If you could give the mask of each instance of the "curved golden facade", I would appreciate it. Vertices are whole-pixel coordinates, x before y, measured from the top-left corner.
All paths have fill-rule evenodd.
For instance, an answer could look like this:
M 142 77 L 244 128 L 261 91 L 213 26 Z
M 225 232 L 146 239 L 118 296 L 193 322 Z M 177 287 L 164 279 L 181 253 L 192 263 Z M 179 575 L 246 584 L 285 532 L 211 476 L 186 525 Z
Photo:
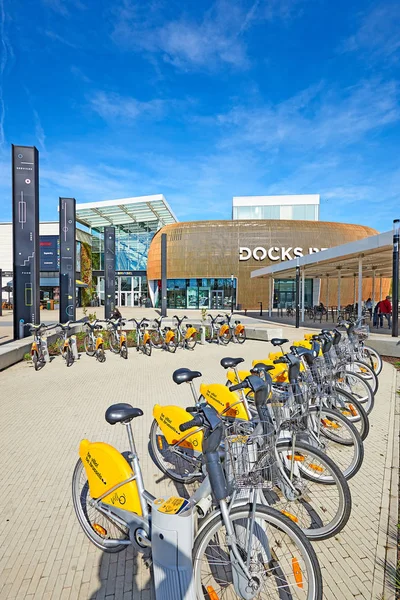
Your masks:
M 263 302 L 264 307 L 268 307 L 268 279 L 251 279 L 250 275 L 253 270 L 273 264 L 277 264 L 279 260 L 271 261 L 268 255 L 262 260 L 256 260 L 253 255 L 247 260 L 239 260 L 240 248 L 259 249 L 255 255 L 262 258 L 271 248 L 270 255 L 276 257 L 282 254 L 282 249 L 291 249 L 291 258 L 295 248 L 301 248 L 304 254 L 308 254 L 310 248 L 317 249 L 332 247 L 376 234 L 376 230 L 365 226 L 330 222 L 267 220 L 220 220 L 177 223 L 165 226 L 153 238 L 148 254 L 147 273 L 148 280 L 159 280 L 161 276 L 161 233 L 167 233 L 167 279 L 212 278 L 230 278 L 233 274 L 237 279 L 237 301 L 243 308 L 254 309 L 259 307 L 259 301 Z M 343 279 L 341 283 L 341 306 L 354 301 L 353 279 Z M 336 281 L 331 277 L 329 296 L 329 305 L 335 305 L 337 301 L 337 292 Z M 365 299 L 371 295 L 372 282 L 366 279 L 363 285 L 363 295 Z M 320 300 L 327 304 L 325 283 L 322 279 L 321 285 Z M 389 288 L 389 282 L 385 280 L 383 290 L 385 294 Z

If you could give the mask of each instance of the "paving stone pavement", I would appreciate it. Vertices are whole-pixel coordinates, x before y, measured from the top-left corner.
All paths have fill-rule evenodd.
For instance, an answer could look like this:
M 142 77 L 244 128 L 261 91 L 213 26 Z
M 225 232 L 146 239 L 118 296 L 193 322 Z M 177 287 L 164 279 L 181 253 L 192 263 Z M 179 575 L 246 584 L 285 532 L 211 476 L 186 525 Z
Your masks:
M 155 350 L 150 358 L 132 351 L 127 361 L 109 353 L 104 365 L 85 355 L 69 369 L 59 356 L 37 373 L 29 363 L 20 363 L 0 374 L 0 440 L 2 493 L 0 497 L 0 599 L 83 600 L 150 600 L 154 598 L 149 571 L 130 549 L 118 554 L 103 554 L 92 545 L 81 530 L 74 513 L 71 496 L 71 481 L 80 439 L 85 437 L 110 443 L 122 451 L 127 449 L 125 429 L 120 426 L 109 426 L 104 419 L 104 411 L 113 402 L 128 402 L 143 409 L 145 415 L 132 423 L 147 488 L 156 495 L 177 494 L 174 483 L 164 478 L 148 456 L 147 447 L 153 404 L 177 403 L 183 406 L 192 404 L 189 386 L 175 386 L 170 375 L 178 367 L 196 368 L 202 372 L 204 382 L 224 382 L 224 372 L 218 361 L 224 356 L 242 356 L 248 361 L 265 357 L 272 347 L 266 342 L 248 341 L 241 347 L 197 346 L 193 352 L 181 350 L 174 355 Z M 371 421 L 371 431 L 365 445 L 365 460 L 362 470 L 351 481 L 353 511 L 346 529 L 334 539 L 314 544 L 322 566 L 326 600 L 370 599 L 373 581 L 383 580 L 383 572 L 376 559 L 384 556 L 384 539 L 377 543 L 382 522 L 380 508 L 389 492 L 384 482 L 390 432 L 393 425 L 390 410 L 394 395 L 393 367 L 385 364 Z

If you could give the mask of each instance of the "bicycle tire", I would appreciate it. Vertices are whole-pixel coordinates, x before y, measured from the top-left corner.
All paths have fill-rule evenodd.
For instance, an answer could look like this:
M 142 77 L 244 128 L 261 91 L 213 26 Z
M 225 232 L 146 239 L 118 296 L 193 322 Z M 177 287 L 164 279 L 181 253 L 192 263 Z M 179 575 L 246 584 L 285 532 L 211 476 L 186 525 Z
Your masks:
M 364 457 L 364 446 L 360 436 L 356 428 L 344 417 L 339 413 L 323 407 L 321 412 L 319 446 L 338 466 L 347 480 L 351 479 L 360 469 L 362 465 Z M 316 419 L 319 419 L 320 415 L 319 407 L 310 407 L 309 415 L 316 415 Z M 343 438 L 339 437 L 339 432 L 343 432 L 347 437 Z M 324 420 L 329 423 L 324 424 Z
M 197 343 L 196 334 L 193 334 L 190 338 L 186 339 L 185 340 L 185 345 L 188 350 L 194 350 L 195 347 Z
M 115 332 L 112 328 L 110 331 L 109 329 L 109 344 L 111 352 L 118 354 L 120 351 L 119 345 L 119 341 Z
M 153 348 L 159 349 L 163 348 L 164 344 L 165 343 L 164 338 L 160 332 L 160 331 L 156 330 L 150 333 L 150 343 Z
M 348 392 L 344 390 L 336 388 L 333 395 L 327 400 L 332 400 L 332 405 L 328 406 L 330 408 L 334 410 L 339 410 L 343 416 L 345 416 L 356 428 L 363 442 L 367 438 L 370 430 L 370 425 L 368 416 L 362 404 Z M 335 396 L 339 396 L 336 400 Z M 345 406 L 340 406 L 342 404 Z
M 101 363 L 105 362 L 106 361 L 106 357 L 103 345 L 100 345 L 96 351 L 97 360 Z
M 363 348 L 363 360 L 372 367 L 377 376 L 381 373 L 383 365 L 382 359 L 379 353 L 374 349 L 368 346 L 364 345 Z
M 123 342 L 123 343 L 120 350 L 120 354 L 122 358 L 127 359 L 128 357 L 128 348 L 126 342 Z
M 348 371 L 357 373 L 366 380 L 369 385 L 375 395 L 379 387 L 379 381 L 377 376 L 374 370 L 367 363 L 358 360 L 354 360 L 351 364 L 346 365 Z
M 86 333 L 84 340 L 84 343 L 85 351 L 87 355 L 92 357 L 95 355 L 96 351 L 93 339 L 90 334 Z
M 307 600 L 323 600 L 323 587 L 321 571 L 316 554 L 310 542 L 298 526 L 287 517 L 270 507 L 257 504 L 254 508 L 254 521 L 257 525 L 255 530 L 258 536 L 269 541 L 264 543 L 262 551 L 257 550 L 256 555 L 251 563 L 251 568 L 258 569 L 257 575 L 260 576 L 259 564 L 263 564 L 269 567 L 269 573 L 264 574 L 266 579 L 261 588 L 273 586 L 274 590 L 274 597 L 295 599 L 300 598 Z M 229 547 L 222 551 L 222 540 L 225 528 L 220 512 L 214 516 L 201 530 L 196 538 L 193 549 L 193 570 L 197 599 L 210 600 L 210 597 L 222 598 L 226 591 L 230 598 L 244 598 L 232 589 L 228 589 L 228 572 L 232 573 Z M 230 513 L 230 519 L 235 531 L 240 531 L 251 517 L 253 507 L 249 504 L 231 508 Z M 291 573 L 284 573 L 278 561 L 278 557 L 282 556 L 284 550 L 282 541 L 284 537 L 290 540 L 289 551 L 290 560 L 286 559 L 286 564 L 292 565 Z M 293 552 L 297 556 L 296 563 L 300 569 L 304 564 L 304 574 L 307 574 L 307 582 L 303 581 L 301 589 L 294 579 L 293 562 Z M 216 565 L 220 555 L 222 563 L 221 567 L 213 570 L 217 578 L 223 572 L 224 581 L 220 587 L 212 573 L 202 576 L 202 566 L 208 567 Z M 272 597 L 266 588 L 267 595 L 260 595 L 261 591 L 251 596 L 255 600 L 267 599 Z M 269 561 L 265 560 L 260 563 L 260 557 L 263 553 L 275 557 Z M 206 557 L 207 548 L 211 542 L 212 561 Z M 267 526 L 272 535 L 262 533 L 261 523 Z M 213 597 L 208 593 L 207 586 L 214 591 Z M 245 549 L 240 547 L 240 554 L 245 555 Z M 286 581 L 286 585 L 282 586 L 283 577 Z M 305 592 L 304 585 L 309 585 Z M 283 594 L 276 587 L 281 588 Z M 295 594 L 298 589 L 300 595 Z M 266 551 L 267 544 L 270 550 Z
M 37 371 L 38 371 L 40 367 L 39 366 L 39 361 L 38 354 L 36 350 L 34 350 L 32 356 L 32 361 L 36 372 Z
M 294 448 L 292 442 L 283 440 L 277 443 L 276 450 L 283 458 L 294 451 L 295 455 L 301 455 L 303 460 L 299 472 L 303 479 L 308 483 L 308 487 L 302 488 L 303 496 L 293 501 L 288 500 L 283 496 L 279 509 L 276 502 L 279 497 L 276 491 L 279 486 L 274 486 L 272 493 L 265 489 L 263 495 L 269 505 L 275 498 L 275 503 L 271 506 L 279 510 L 284 510 L 298 519 L 296 522 L 308 538 L 315 541 L 327 539 L 336 535 L 344 528 L 350 518 L 352 503 L 350 489 L 345 477 L 333 460 L 320 450 L 302 441 L 296 441 Z M 322 520 L 328 519 L 332 510 L 337 510 L 329 522 L 323 525 Z M 337 491 L 337 507 L 333 506 L 334 502 L 333 485 Z M 290 471 L 285 460 L 282 460 L 286 473 L 290 476 Z M 327 501 L 322 498 L 325 488 L 327 492 Z M 307 477 L 307 473 L 310 469 L 315 477 Z M 303 483 L 295 482 L 295 487 L 303 487 Z M 312 527 L 303 527 L 310 520 Z
M 148 356 L 151 356 L 152 351 L 152 347 L 149 339 L 145 344 L 144 343 L 142 347 L 143 349 L 143 353 Z
M 236 340 L 239 344 L 243 344 L 245 342 L 246 338 L 246 331 L 244 328 L 244 330 L 235 335 Z
M 171 353 L 175 353 L 178 345 L 177 340 L 176 342 L 175 338 L 172 338 L 167 344 L 166 342 L 166 347 L 167 351 Z
M 157 467 L 166 475 L 171 479 L 179 483 L 189 484 L 202 477 L 201 458 L 195 463 L 196 469 L 191 472 L 185 472 L 191 462 L 189 459 L 193 457 L 187 448 L 177 449 L 176 453 L 170 450 L 171 447 L 166 440 L 161 429 L 160 429 L 156 420 L 154 419 L 150 427 L 149 440 L 149 444 L 151 452 L 151 456 Z M 175 463 L 170 462 L 174 457 Z M 171 466 L 167 466 L 168 462 Z
M 79 459 L 74 470 L 72 480 L 72 496 L 74 509 L 79 523 L 86 535 L 95 546 L 105 552 L 110 553 L 117 553 L 126 549 L 128 545 L 122 544 L 111 547 L 107 546 L 102 543 L 103 539 L 93 528 L 91 522 L 91 513 L 97 518 L 94 522 L 101 526 L 108 532 L 108 528 L 112 526 L 115 533 L 119 533 L 123 539 L 129 539 L 128 527 L 125 533 L 120 525 L 108 518 L 93 507 L 88 505 L 88 497 L 90 500 L 90 495 L 87 477 L 82 460 Z M 119 539 L 113 537 L 105 539 Z
M 356 373 L 351 373 L 345 370 L 334 373 L 334 386 L 344 390 L 352 394 L 364 407 L 368 416 L 370 414 L 374 406 L 375 398 L 372 389 L 366 380 Z
M 222 334 L 222 335 L 218 333 L 218 340 L 224 345 L 228 345 L 231 340 L 231 334 L 229 330 Z
M 74 357 L 71 349 L 69 345 L 66 349 L 66 366 L 69 367 L 72 365 L 74 361 Z

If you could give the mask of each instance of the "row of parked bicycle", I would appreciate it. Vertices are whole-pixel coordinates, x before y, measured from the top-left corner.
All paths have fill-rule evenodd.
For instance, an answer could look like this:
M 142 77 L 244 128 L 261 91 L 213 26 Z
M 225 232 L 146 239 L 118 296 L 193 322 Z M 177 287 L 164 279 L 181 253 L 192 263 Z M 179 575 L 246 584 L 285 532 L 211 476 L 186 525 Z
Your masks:
M 352 500 L 348 482 L 361 468 L 364 456 L 364 444 L 369 432 L 369 414 L 373 408 L 382 361 L 378 353 L 365 344 L 369 329 L 360 323 L 345 322 L 343 330 L 324 330 L 292 344 L 286 352 L 287 339 L 274 339 L 270 342 L 277 349 L 266 358 L 254 360 L 247 370 L 239 370 L 244 358 L 225 357 L 219 362 L 226 373 L 226 382 L 200 385 L 200 393 L 195 389 L 194 381 L 203 375 L 198 371 L 179 369 L 173 373 L 173 382 L 189 384 L 195 405 L 186 409 L 172 405 L 155 405 L 149 437 L 151 456 L 161 471 L 171 479 L 183 485 L 198 480 L 201 484 L 190 498 L 156 498 L 146 491 L 130 423 L 143 412 L 127 403 L 109 406 L 104 418 L 111 424 L 120 423 L 126 425 L 130 447 L 128 460 L 107 444 L 82 440 L 79 451 L 80 457 L 73 476 L 73 499 L 77 517 L 86 534 L 97 547 L 107 552 L 119 552 L 130 546 L 154 562 L 156 598 L 163 598 L 160 581 L 169 581 L 169 572 L 159 555 L 161 535 L 157 525 L 159 512 L 186 517 L 186 522 L 195 514 L 194 525 L 188 531 L 177 530 L 174 534 L 180 549 L 190 548 L 191 569 L 187 592 L 175 597 L 215 600 L 226 598 L 254 599 L 319 600 L 323 599 L 323 583 L 318 559 L 310 541 L 331 538 L 343 530 L 351 514 Z M 164 564 L 164 574 L 160 576 L 160 564 Z M 171 521 L 171 530 L 178 526 Z M 185 563 L 180 557 L 182 570 Z
M 87 321 L 83 324 L 85 328 L 84 348 L 87 355 L 96 357 L 99 362 L 106 361 L 105 347 L 107 343 L 111 351 L 127 360 L 129 343 L 128 334 L 124 329 L 127 322 L 133 322 L 135 326 L 135 338 L 131 343 L 136 345 L 136 350 L 150 356 L 153 348 L 164 349 L 173 354 L 179 347 L 193 350 L 197 343 L 200 333 L 191 323 L 183 323 L 189 318 L 174 315 L 175 322 L 173 327 L 164 326 L 162 317 L 155 319 L 153 323 L 144 318 L 139 321 L 135 319 L 125 319 L 121 317 L 103 320 L 97 319 L 91 322 Z M 76 323 L 68 322 L 64 324 L 59 323 L 34 325 L 30 323 L 26 324 L 29 328 L 34 337 L 31 349 L 31 358 L 37 371 L 49 360 L 46 334 L 53 329 L 59 328 L 61 333 L 55 345 L 69 367 L 79 355 L 76 336 L 70 334 L 70 330 Z M 246 336 L 245 326 L 239 321 L 232 322 L 232 314 L 212 316 L 208 314 L 210 321 L 205 329 L 207 333 L 205 339 L 209 342 L 215 342 L 226 345 L 230 342 L 244 343 Z M 107 340 L 104 336 L 105 331 L 107 335 Z

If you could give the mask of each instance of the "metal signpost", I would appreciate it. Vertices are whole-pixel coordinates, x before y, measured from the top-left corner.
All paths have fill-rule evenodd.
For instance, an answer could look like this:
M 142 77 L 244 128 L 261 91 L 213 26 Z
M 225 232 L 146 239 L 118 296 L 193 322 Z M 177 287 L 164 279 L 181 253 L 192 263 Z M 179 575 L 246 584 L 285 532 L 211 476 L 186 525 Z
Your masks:
M 167 234 L 163 233 L 161 236 L 161 299 L 161 316 L 166 318 L 167 314 Z
M 73 198 L 59 198 L 59 205 L 60 233 L 60 307 L 59 311 L 61 323 L 76 320 L 76 218 L 76 200 Z
M 296 315 L 295 313 L 296 321 L 296 328 L 299 328 L 300 318 L 300 304 L 299 300 L 300 296 L 300 289 L 299 291 L 300 283 L 300 268 L 299 263 L 297 260 L 296 273 L 295 298 L 295 305 Z
M 39 243 L 39 195 L 38 152 L 35 147 L 18 146 L 12 145 L 12 205 L 13 227 L 13 319 L 14 339 L 20 339 L 31 334 L 23 323 L 40 323 L 40 296 Z
M 104 264 L 105 286 L 105 318 L 110 320 L 115 308 L 115 227 L 104 227 Z

